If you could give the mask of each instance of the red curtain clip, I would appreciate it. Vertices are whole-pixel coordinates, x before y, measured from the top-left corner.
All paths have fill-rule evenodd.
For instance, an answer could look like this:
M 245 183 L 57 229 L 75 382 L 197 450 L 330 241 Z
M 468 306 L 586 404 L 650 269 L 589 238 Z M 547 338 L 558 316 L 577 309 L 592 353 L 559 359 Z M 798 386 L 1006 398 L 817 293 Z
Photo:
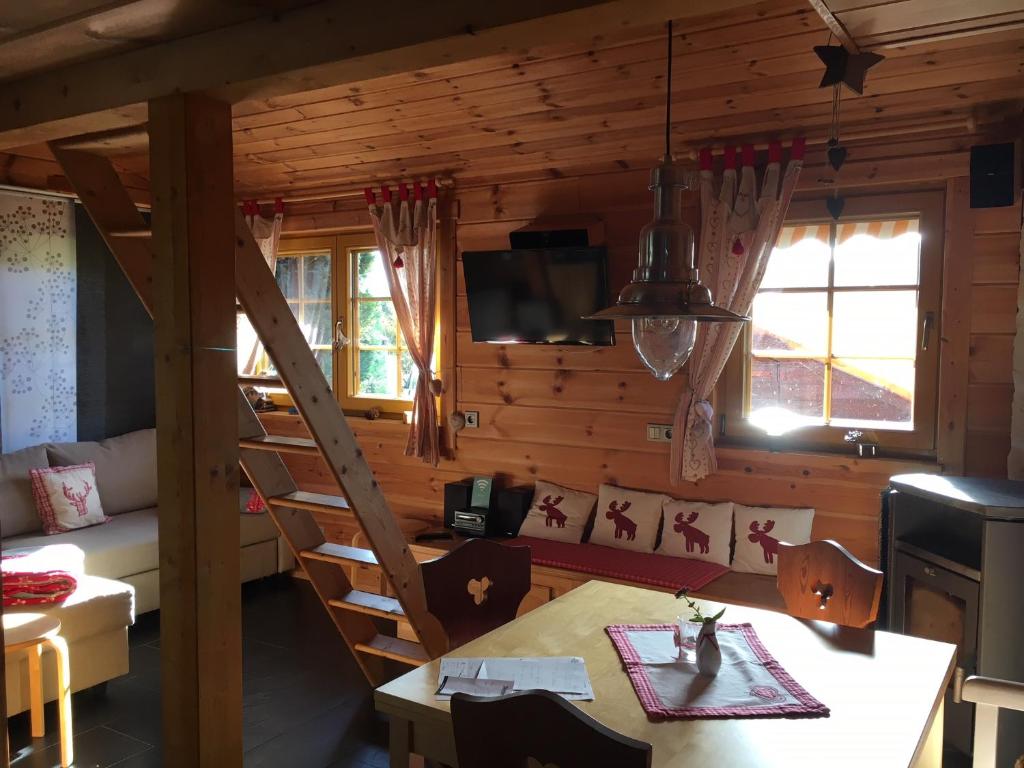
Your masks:
M 701 171 L 708 171 L 712 170 L 713 164 L 713 157 L 711 147 L 704 147 L 699 150 L 699 166 Z
M 399 200 L 404 201 L 408 201 L 409 195 L 408 187 L 404 182 L 398 185 Z
M 754 145 L 750 144 L 745 144 L 742 148 L 742 162 L 743 166 L 754 167 L 756 158 Z
M 769 151 L 769 163 L 777 163 L 781 161 L 782 153 L 782 146 L 780 141 L 773 141 L 769 143 L 768 153 Z
M 384 203 L 389 204 L 392 199 L 391 189 L 387 186 L 382 186 L 381 191 L 382 199 Z
M 424 195 L 424 191 L 422 185 L 418 183 L 413 184 L 414 201 L 421 201 Z
M 438 188 L 437 183 L 435 179 L 429 179 L 427 186 L 427 193 L 429 198 L 438 198 Z
M 364 188 L 364 196 L 368 205 L 372 206 L 376 204 L 376 198 L 373 189 L 369 187 Z
M 736 168 L 736 155 L 737 149 L 733 146 L 726 146 L 724 149 L 724 164 L 725 168 L 735 170 Z
M 797 160 L 802 160 L 804 157 L 806 145 L 806 139 L 803 137 L 798 137 L 793 140 L 791 147 L 791 158 Z
M 284 203 L 283 198 L 277 197 L 274 202 L 274 206 L 275 214 L 284 214 Z

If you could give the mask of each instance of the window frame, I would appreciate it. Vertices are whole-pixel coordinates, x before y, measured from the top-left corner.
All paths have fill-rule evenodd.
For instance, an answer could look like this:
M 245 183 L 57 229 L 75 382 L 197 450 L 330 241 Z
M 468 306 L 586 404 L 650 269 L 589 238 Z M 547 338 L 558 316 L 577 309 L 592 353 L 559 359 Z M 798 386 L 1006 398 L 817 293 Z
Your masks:
M 752 333 L 750 324 L 746 324 L 729 358 L 717 394 L 723 402 L 724 421 L 718 424 L 720 441 L 777 449 L 827 450 L 853 450 L 843 437 L 852 429 L 860 429 L 864 434 L 859 442 L 878 444 L 883 449 L 903 455 L 926 456 L 935 454 L 940 340 L 942 336 L 941 300 L 944 228 L 944 193 L 936 191 L 847 197 L 840 222 L 869 218 L 881 220 L 918 216 L 921 239 L 913 414 L 913 430 L 824 425 L 802 427 L 780 436 L 769 435 L 749 422 L 751 351 Z M 834 223 L 825 205 L 826 197 L 792 202 L 785 225 Z M 927 349 L 922 349 L 924 326 L 930 312 L 932 319 Z M 828 320 L 830 331 L 833 319 L 830 298 Z M 830 297 L 835 293 L 834 285 L 827 288 Z

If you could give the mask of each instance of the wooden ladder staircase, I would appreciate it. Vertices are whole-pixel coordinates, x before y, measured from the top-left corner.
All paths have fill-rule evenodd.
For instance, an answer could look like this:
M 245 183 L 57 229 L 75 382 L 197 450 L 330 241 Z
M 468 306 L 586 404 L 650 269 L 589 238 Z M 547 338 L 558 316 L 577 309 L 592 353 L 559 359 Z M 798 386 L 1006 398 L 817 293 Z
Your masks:
M 268 435 L 240 388 L 238 398 L 240 462 L 335 625 L 371 684 L 378 685 L 390 677 L 387 659 L 415 667 L 447 651 L 447 639 L 437 620 L 427 612 L 420 570 L 347 421 L 239 210 L 235 212 L 237 296 L 306 424 L 313 439 Z M 108 157 L 51 143 L 50 148 L 95 225 L 152 316 L 154 249 L 149 226 L 135 207 Z M 346 496 L 342 497 L 299 491 L 280 454 L 320 455 Z M 342 546 L 327 542 L 312 512 L 330 515 L 353 513 L 372 549 Z M 348 569 L 378 566 L 390 585 L 395 597 L 354 590 Z M 408 621 L 420 641 L 416 643 L 395 636 L 398 621 Z

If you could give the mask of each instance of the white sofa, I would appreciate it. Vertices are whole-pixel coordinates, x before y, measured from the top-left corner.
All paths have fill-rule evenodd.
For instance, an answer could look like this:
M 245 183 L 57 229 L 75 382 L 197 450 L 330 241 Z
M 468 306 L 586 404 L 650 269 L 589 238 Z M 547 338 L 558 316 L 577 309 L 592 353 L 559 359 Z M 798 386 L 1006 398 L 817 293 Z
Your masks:
M 60 613 L 70 654 L 73 690 L 82 690 L 128 672 L 127 627 L 134 623 L 134 616 L 159 608 L 159 567 L 155 430 L 144 430 L 98 442 L 87 442 L 41 445 L 0 456 L 0 544 L 6 555 L 12 550 L 37 551 L 42 548 L 48 568 L 60 568 L 81 576 L 78 590 L 62 605 L 47 609 Z M 29 468 L 85 463 L 91 461 L 96 465 L 97 487 L 105 513 L 112 519 L 107 523 L 52 536 L 44 535 L 32 498 Z M 291 569 L 294 564 L 291 554 L 268 515 L 243 512 L 249 489 L 240 491 L 241 581 L 248 581 Z M 9 714 L 27 709 L 27 664 L 8 658 L 7 689 Z M 47 698 L 54 699 L 55 685 L 49 680 Z

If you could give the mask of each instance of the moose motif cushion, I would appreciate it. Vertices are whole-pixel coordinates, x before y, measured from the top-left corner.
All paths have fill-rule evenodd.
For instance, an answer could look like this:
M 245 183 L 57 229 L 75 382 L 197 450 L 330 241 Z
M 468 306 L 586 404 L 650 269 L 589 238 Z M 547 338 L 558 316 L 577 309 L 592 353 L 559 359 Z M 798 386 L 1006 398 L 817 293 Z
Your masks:
M 660 545 L 656 553 L 676 557 L 689 558 L 712 562 L 728 567 L 730 563 L 730 545 L 733 521 L 733 502 L 713 503 L 679 500 L 672 500 L 664 505 L 664 525 Z
M 590 543 L 649 553 L 654 551 L 662 514 L 662 506 L 669 498 L 662 494 L 634 491 L 603 483 L 599 488 L 598 503 Z
M 580 543 L 597 497 L 593 494 L 576 491 L 543 481 L 537 481 L 531 507 L 519 530 L 519 535 L 572 543 Z
M 76 465 L 33 469 L 30 472 L 34 501 L 46 534 L 51 535 L 108 522 L 109 518 L 103 512 L 97 487 L 94 463 Z
M 737 571 L 775 575 L 777 571 L 778 542 L 782 541 L 792 544 L 802 544 L 810 542 L 814 513 L 814 509 L 799 509 L 745 506 L 740 504 L 734 504 L 734 517 L 736 542 L 732 568 Z

